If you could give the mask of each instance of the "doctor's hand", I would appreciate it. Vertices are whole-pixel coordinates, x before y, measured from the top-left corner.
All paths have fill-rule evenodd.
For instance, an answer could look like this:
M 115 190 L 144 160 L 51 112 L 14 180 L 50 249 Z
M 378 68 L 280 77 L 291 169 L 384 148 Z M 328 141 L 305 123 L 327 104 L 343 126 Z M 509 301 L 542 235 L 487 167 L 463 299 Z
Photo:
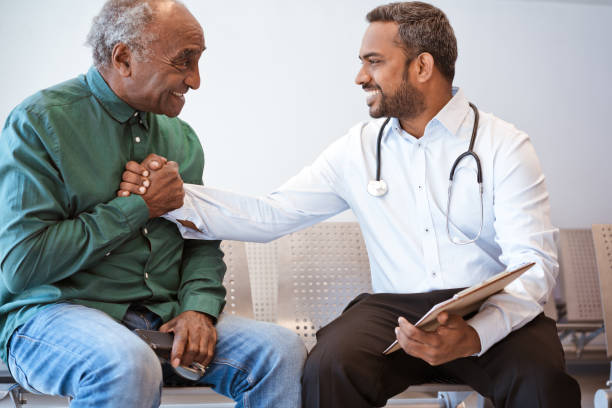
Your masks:
M 199 363 L 206 367 L 213 358 L 217 338 L 217 334 L 211 317 L 203 313 L 194 311 L 185 311 L 166 323 L 160 327 L 159 331 L 164 332 L 170 332 L 174 333 L 174 340 L 170 360 L 172 366 L 176 367 L 180 365 L 188 366 L 194 361 Z
M 404 351 L 411 356 L 419 358 L 434 366 L 442 364 L 456 359 L 473 355 L 481 350 L 480 340 L 476 331 L 464 321 L 461 316 L 442 312 L 437 318 L 439 326 L 434 332 L 426 332 L 416 327 L 401 316 L 398 321 L 400 326 L 395 329 L 398 342 Z

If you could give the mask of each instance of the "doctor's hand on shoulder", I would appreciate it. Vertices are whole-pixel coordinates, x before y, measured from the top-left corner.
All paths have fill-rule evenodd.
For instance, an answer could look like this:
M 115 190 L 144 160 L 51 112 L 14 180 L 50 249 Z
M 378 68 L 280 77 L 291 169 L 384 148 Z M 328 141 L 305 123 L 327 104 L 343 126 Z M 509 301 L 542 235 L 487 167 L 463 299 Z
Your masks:
M 481 351 L 480 339 L 475 329 L 468 325 L 466 321 L 460 316 L 442 312 L 437 318 L 439 325 L 435 331 L 427 332 L 418 328 L 401 316 L 398 320 L 399 325 L 395 330 L 398 342 L 404 351 L 411 356 L 421 359 L 433 366 L 440 365 L 459 358 L 468 357 Z
M 137 194 L 142 196 L 149 209 L 149 218 L 155 218 L 175 209 L 180 208 L 183 204 L 184 197 L 183 182 L 180 176 L 178 164 L 163 157 L 155 154 L 151 154 L 141 163 L 131 161 L 127 163 L 122 178 L 117 195 L 120 197 L 126 197 L 132 194 Z

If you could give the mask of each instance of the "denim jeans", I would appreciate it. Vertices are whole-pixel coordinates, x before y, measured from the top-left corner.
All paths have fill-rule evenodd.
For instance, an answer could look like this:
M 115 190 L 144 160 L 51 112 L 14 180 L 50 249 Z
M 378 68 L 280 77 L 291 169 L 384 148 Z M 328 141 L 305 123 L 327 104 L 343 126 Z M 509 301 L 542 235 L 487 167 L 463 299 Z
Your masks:
M 159 406 L 163 381 L 171 382 L 174 386 L 194 384 L 175 375 L 170 367 L 164 367 L 164 378 L 159 360 L 152 350 L 129 329 L 136 328 L 157 329 L 162 322 L 155 314 L 127 312 L 123 326 L 101 311 L 79 305 L 60 303 L 44 308 L 25 324 L 16 330 L 10 340 L 8 365 L 13 376 L 25 389 L 37 393 L 72 397 L 71 407 L 122 408 Z M 300 379 L 306 353 L 304 345 L 295 333 L 274 324 L 221 314 L 216 326 L 218 337 L 214 357 L 198 385 L 209 385 L 216 391 L 237 401 L 236 407 L 253 408 L 265 407 L 284 408 L 297 408 L 301 406 L 300 391 Z

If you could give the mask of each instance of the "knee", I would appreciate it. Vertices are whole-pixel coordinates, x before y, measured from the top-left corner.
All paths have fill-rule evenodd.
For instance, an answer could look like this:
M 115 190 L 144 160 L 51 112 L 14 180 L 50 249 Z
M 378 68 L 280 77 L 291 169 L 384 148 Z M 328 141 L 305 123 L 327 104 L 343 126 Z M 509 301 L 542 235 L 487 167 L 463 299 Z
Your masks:
M 160 391 L 163 379 L 162 374 L 161 365 L 158 358 L 148 345 L 130 333 L 133 338 L 125 338 L 118 344 L 112 344 L 99 356 L 98 368 L 96 376 L 103 375 L 97 378 L 108 378 L 107 386 L 118 388 L 123 390 L 128 389 L 133 393 L 145 394 L 156 393 Z
M 268 336 L 265 340 L 265 348 L 267 348 L 269 354 L 274 356 L 273 361 L 279 366 L 288 366 L 294 368 L 296 372 L 301 373 L 305 361 L 307 356 L 307 351 L 305 346 L 299 335 L 288 329 L 276 325 L 273 330 L 268 331 Z

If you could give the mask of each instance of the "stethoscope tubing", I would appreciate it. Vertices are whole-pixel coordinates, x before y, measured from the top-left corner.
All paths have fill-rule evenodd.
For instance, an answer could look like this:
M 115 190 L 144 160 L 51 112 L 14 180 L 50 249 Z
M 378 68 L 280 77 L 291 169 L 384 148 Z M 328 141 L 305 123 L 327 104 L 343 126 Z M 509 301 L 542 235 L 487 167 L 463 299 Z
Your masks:
M 477 131 L 479 122 L 479 113 L 477 107 L 469 101 L 469 105 L 474 113 L 474 122 L 469 146 L 467 151 L 458 156 L 452 165 L 449 177 L 448 199 L 447 203 L 446 226 L 449 239 L 453 244 L 460 245 L 464 245 L 472 243 L 479 239 L 483 228 L 484 220 L 483 197 L 482 174 L 481 162 L 479 157 L 473 149 L 477 135 Z M 455 171 L 460 162 L 467 157 L 471 157 L 475 160 L 477 168 L 477 181 L 479 186 L 480 202 L 480 210 L 481 220 L 479 230 L 476 236 L 465 241 L 454 240 L 450 233 L 450 222 L 449 218 L 453 181 Z M 386 194 L 388 188 L 384 180 L 381 180 L 381 166 L 382 162 L 381 155 L 381 142 L 384 131 L 391 118 L 389 116 L 383 123 L 378 133 L 376 151 L 376 183 L 384 183 L 385 192 L 374 196 L 379 197 Z

